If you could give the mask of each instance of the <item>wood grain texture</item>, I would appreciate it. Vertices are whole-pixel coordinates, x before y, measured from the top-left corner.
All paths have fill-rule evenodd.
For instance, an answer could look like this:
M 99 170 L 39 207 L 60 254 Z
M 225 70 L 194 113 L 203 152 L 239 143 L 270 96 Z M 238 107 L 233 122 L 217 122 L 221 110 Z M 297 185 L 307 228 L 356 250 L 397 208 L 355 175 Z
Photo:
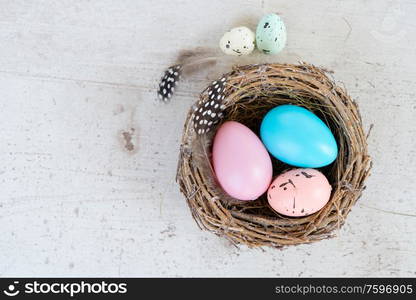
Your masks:
M 414 47 L 416 42 L 415 1 L 330 1 L 248 1 L 12 1 L 0 0 L 0 138 L 2 142 L 0 174 L 0 276 L 416 276 L 416 243 L 415 160 L 416 138 L 416 59 Z M 294 62 L 305 61 L 334 70 L 336 79 L 342 82 L 358 102 L 366 126 L 375 125 L 369 140 L 374 167 L 365 192 L 336 239 L 282 250 L 234 248 L 225 240 L 198 229 L 174 180 L 181 132 L 185 115 L 201 89 L 235 64 L 258 62 Z M 166 105 L 156 101 L 156 87 L 163 70 L 172 63 L 180 50 L 201 46 L 215 49 L 223 32 L 233 26 L 246 25 L 254 28 L 257 20 L 267 12 L 279 12 L 285 20 L 288 31 L 288 46 L 280 55 L 272 57 L 258 53 L 246 58 L 222 57 L 218 65 L 183 82 L 172 102 Z

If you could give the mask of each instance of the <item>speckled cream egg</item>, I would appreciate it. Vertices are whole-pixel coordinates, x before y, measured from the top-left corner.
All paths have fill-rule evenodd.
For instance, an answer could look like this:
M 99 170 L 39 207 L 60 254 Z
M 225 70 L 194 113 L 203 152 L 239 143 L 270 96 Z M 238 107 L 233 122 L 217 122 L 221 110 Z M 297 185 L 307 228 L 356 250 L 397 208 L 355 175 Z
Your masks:
M 257 26 L 256 33 L 256 40 L 257 48 L 264 53 L 269 54 L 275 54 L 281 51 L 285 47 L 287 38 L 286 29 L 285 25 L 282 19 L 276 14 L 272 13 L 265 16 L 261 19 Z
M 322 173 L 314 169 L 294 169 L 281 174 L 273 181 L 268 190 L 268 202 L 273 209 L 280 214 L 292 217 L 297 217 L 310 215 L 318 211 L 323 208 L 330 198 L 332 188 L 327 179 Z
M 232 29 L 225 33 L 221 39 L 219 44 L 221 49 L 225 54 L 237 56 L 246 55 L 250 54 L 255 48 L 255 34 L 247 27 L 242 26 L 238 27 Z

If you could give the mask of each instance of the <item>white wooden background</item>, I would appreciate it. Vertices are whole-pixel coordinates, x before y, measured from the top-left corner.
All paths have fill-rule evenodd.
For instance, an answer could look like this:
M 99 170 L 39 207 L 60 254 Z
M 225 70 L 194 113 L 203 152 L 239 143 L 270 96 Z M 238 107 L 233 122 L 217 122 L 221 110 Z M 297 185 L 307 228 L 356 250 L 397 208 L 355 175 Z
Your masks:
M 28 1 L 0 0 L 0 276 L 416 276 L 416 194 L 415 190 L 416 106 L 416 3 L 410 0 L 398 1 L 361 0 L 349 1 L 218 0 L 202 1 L 78 1 Z M 295 62 L 302 60 L 335 70 L 335 78 L 344 84 L 360 106 L 366 129 L 373 122 L 375 126 L 369 141 L 375 167 L 367 189 L 336 238 L 283 250 L 236 248 L 223 239 L 198 229 L 174 181 L 181 130 L 186 112 L 207 82 L 229 69 L 231 65 L 249 62 Z M 288 46 L 280 55 L 271 57 L 259 53 L 244 59 L 222 58 L 218 66 L 183 83 L 172 103 L 164 105 L 155 100 L 155 87 L 163 69 L 173 62 L 179 50 L 200 46 L 216 48 L 222 33 L 233 26 L 247 25 L 253 28 L 260 17 L 269 12 L 280 12 L 288 27 Z

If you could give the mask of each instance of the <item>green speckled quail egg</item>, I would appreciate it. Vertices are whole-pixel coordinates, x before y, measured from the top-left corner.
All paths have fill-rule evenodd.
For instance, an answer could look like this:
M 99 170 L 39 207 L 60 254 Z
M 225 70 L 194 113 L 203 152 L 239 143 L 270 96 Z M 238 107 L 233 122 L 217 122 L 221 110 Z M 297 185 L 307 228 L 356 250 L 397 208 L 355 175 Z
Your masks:
M 246 55 L 250 54 L 255 48 L 255 34 L 247 27 L 242 26 L 238 27 L 232 29 L 225 33 L 221 39 L 219 44 L 221 49 L 225 54 L 237 56 Z
M 285 47 L 287 38 L 286 29 L 285 25 L 282 19 L 276 14 L 272 13 L 267 15 L 262 18 L 258 24 L 256 31 L 256 40 L 257 48 L 261 51 L 266 54 L 275 54 L 281 51 Z

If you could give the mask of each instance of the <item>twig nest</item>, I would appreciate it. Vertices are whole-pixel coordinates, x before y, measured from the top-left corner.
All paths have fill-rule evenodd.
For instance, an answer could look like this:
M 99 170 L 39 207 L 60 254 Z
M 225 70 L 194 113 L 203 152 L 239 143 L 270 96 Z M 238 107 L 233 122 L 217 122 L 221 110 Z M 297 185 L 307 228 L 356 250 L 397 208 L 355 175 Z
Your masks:
M 350 98 L 345 90 L 337 85 L 326 74 L 324 70 L 308 64 L 293 65 L 289 64 L 261 64 L 236 67 L 233 71 L 220 78 L 226 78 L 223 91 L 223 118 L 215 125 L 211 126 L 209 133 L 199 134 L 195 130 L 193 121 L 195 110 L 191 109 L 185 122 L 177 175 L 177 180 L 191 210 L 192 215 L 199 226 L 226 238 L 236 244 L 245 244 L 249 246 L 269 246 L 278 247 L 308 243 L 331 237 L 334 231 L 343 225 L 349 212 L 363 191 L 365 180 L 369 175 L 371 167 L 371 160 L 367 150 L 367 142 L 357 104 Z M 238 121 L 258 134 L 261 122 L 267 112 L 278 105 L 291 104 L 304 107 L 318 116 L 333 133 L 338 145 L 338 157 L 333 163 L 319 170 L 327 178 L 332 190 L 329 200 L 320 210 L 312 214 L 293 217 L 283 215 L 277 212 L 268 204 L 267 193 L 252 201 L 240 201 L 227 195 L 216 180 L 211 161 L 212 142 L 218 126 L 227 121 Z M 292 167 L 273 159 L 273 173 L 275 177 Z M 208 87 L 201 93 L 199 106 L 209 101 Z

